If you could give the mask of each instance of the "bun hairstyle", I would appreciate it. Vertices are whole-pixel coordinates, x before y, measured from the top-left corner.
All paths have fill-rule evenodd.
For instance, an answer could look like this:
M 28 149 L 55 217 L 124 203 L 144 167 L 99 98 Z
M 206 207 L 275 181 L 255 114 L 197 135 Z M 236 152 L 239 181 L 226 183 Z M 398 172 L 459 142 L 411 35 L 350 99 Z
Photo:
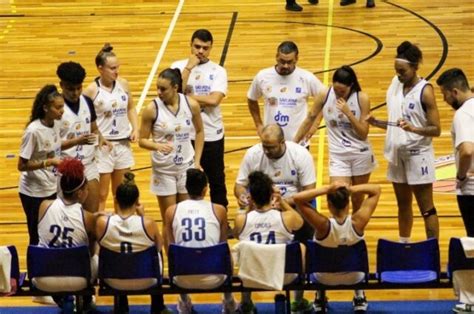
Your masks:
M 415 45 L 408 41 L 403 41 L 397 48 L 397 53 L 396 58 L 401 59 L 407 60 L 411 64 L 416 66 L 417 65 L 422 62 L 422 53 L 418 46 Z
M 350 191 L 345 187 L 340 187 L 334 192 L 326 195 L 329 202 L 333 205 L 336 210 L 339 211 L 345 209 L 349 202 L 350 196 Z
M 273 192 L 273 182 L 271 178 L 263 172 L 259 171 L 254 171 L 249 174 L 248 179 L 249 183 L 248 188 L 249 188 L 249 192 L 253 201 L 257 206 L 257 207 L 261 207 L 265 205 L 270 203 Z
M 105 65 L 108 57 L 114 57 L 116 56 L 114 52 L 112 52 L 113 48 L 110 43 L 105 43 L 97 55 L 95 59 L 95 63 L 97 67 Z
M 44 106 L 48 106 L 52 104 L 55 98 L 62 97 L 55 85 L 49 85 L 44 86 L 36 95 L 32 108 L 31 114 L 28 124 L 37 119 L 43 119 L 46 114 L 44 110 Z
M 130 208 L 136 203 L 139 197 L 139 191 L 134 179 L 135 175 L 131 172 L 126 172 L 124 176 L 122 183 L 117 187 L 115 196 L 119 206 L 122 209 Z
M 77 191 L 85 185 L 87 181 L 84 172 L 84 166 L 80 160 L 73 158 L 66 158 L 58 165 L 57 169 L 61 176 L 60 179 L 60 186 L 65 197 L 72 197 L 73 193 Z

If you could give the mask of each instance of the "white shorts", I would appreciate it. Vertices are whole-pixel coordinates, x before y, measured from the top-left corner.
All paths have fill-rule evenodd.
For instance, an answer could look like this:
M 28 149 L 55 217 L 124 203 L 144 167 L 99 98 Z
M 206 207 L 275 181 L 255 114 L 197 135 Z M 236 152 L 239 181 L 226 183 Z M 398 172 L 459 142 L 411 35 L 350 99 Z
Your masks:
M 398 157 L 398 165 L 389 162 L 387 173 L 387 179 L 392 182 L 397 183 L 406 183 L 410 185 L 430 184 L 436 181 L 434 159 L 434 154 L 432 150 L 423 152 L 416 150 L 415 151 L 400 153 Z
M 89 163 L 84 165 L 85 169 L 85 173 L 86 177 L 89 182 L 95 180 L 99 180 L 100 175 L 99 174 L 96 163 L 93 161 Z
M 186 169 L 180 171 L 173 175 L 162 173 L 155 170 L 155 167 L 153 167 L 151 179 L 151 192 L 158 196 L 166 196 L 178 194 L 187 194 L 187 190 L 185 186 L 186 182 Z
M 112 173 L 116 168 L 117 170 L 131 168 L 134 164 L 134 160 L 132 150 L 128 139 L 117 141 L 109 141 L 112 145 L 112 150 L 109 151 L 106 147 L 97 149 L 96 158 L 97 165 L 99 173 Z
M 355 155 L 355 157 L 350 159 L 341 160 L 335 156 L 330 156 L 329 167 L 329 173 L 331 177 L 349 177 L 365 175 L 371 173 L 376 166 L 376 162 L 373 154 L 368 154 L 364 155 Z

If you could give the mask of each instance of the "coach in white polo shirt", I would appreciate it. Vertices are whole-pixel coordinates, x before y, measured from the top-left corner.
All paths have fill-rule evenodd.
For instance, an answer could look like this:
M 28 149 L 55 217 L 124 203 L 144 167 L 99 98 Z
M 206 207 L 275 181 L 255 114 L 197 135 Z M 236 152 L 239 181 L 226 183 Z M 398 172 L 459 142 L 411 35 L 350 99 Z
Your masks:
M 298 47 L 293 41 L 284 41 L 277 47 L 276 61 L 276 65 L 262 70 L 256 75 L 247 93 L 248 106 L 258 132 L 257 133 L 261 136 L 263 126 L 272 123 L 278 124 L 284 131 L 286 140 L 292 141 L 299 127 L 305 118 L 307 113 L 308 106 L 307 101 L 309 96 L 315 96 L 324 89 L 324 84 L 310 72 L 296 66 L 298 59 Z M 264 107 L 264 122 L 261 118 L 258 99 L 263 97 Z

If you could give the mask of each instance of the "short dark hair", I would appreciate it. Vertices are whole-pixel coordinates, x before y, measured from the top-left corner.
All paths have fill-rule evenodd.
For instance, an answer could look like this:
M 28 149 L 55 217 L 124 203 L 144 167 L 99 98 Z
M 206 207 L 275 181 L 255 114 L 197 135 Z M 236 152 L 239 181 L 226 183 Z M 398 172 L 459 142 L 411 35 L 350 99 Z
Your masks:
M 452 90 L 456 88 L 464 92 L 469 91 L 469 84 L 467 78 L 462 70 L 458 68 L 452 68 L 443 72 L 436 81 L 438 86 L 442 86 L 444 88 L 448 90 Z
M 351 86 L 351 93 L 361 91 L 361 88 L 359 83 L 355 72 L 350 66 L 344 65 L 342 67 L 338 68 L 335 72 L 333 76 L 333 83 L 337 82 L 343 84 L 347 86 Z
M 207 185 L 208 184 L 208 180 L 206 174 L 202 171 L 198 169 L 193 168 L 189 168 L 186 172 L 187 177 L 186 178 L 186 188 L 190 196 L 195 197 L 200 196 Z
M 417 66 L 422 60 L 422 53 L 419 47 L 415 45 L 408 41 L 403 41 L 397 48 L 397 53 L 396 58 L 400 58 L 409 61 L 412 66 Z
M 270 203 L 273 192 L 273 182 L 271 178 L 263 172 L 259 171 L 254 171 L 249 174 L 248 179 L 249 183 L 248 188 L 252 199 L 257 206 L 257 207 L 261 207 L 269 203 Z
M 292 41 L 284 41 L 278 46 L 277 51 L 278 52 L 284 54 L 289 54 L 295 52 L 297 56 L 299 52 L 297 45 Z
M 345 187 L 339 187 L 335 192 L 327 194 L 327 199 L 334 207 L 337 211 L 343 210 L 348 205 L 350 197 L 350 191 Z
M 132 172 L 126 172 L 124 175 L 123 181 L 116 189 L 115 197 L 120 208 L 123 209 L 129 208 L 135 204 L 139 197 L 139 190 L 134 180 L 135 176 Z
M 195 38 L 196 38 L 204 42 L 211 42 L 212 45 L 213 41 L 213 37 L 210 31 L 206 29 L 197 29 L 193 34 L 191 40 L 191 42 L 193 42 Z
M 56 73 L 60 80 L 67 83 L 76 85 L 78 84 L 82 84 L 86 76 L 86 72 L 84 68 L 78 63 L 71 61 L 65 62 L 60 64 L 57 69 Z
M 161 78 L 165 79 L 169 81 L 173 87 L 178 86 L 177 92 L 182 93 L 182 79 L 180 70 L 178 68 L 170 69 L 172 68 L 168 68 L 159 73 L 158 77 Z

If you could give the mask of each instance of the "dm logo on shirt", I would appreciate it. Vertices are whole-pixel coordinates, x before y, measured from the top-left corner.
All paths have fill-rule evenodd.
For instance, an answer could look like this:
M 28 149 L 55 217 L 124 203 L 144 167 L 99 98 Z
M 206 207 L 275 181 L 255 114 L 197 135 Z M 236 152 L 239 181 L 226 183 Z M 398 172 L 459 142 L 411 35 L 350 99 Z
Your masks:
M 280 126 L 283 127 L 288 125 L 290 119 L 288 115 L 283 115 L 279 110 L 278 112 L 274 117 L 275 122 Z
M 296 87 L 295 92 L 297 93 L 301 93 L 302 90 L 301 87 Z

